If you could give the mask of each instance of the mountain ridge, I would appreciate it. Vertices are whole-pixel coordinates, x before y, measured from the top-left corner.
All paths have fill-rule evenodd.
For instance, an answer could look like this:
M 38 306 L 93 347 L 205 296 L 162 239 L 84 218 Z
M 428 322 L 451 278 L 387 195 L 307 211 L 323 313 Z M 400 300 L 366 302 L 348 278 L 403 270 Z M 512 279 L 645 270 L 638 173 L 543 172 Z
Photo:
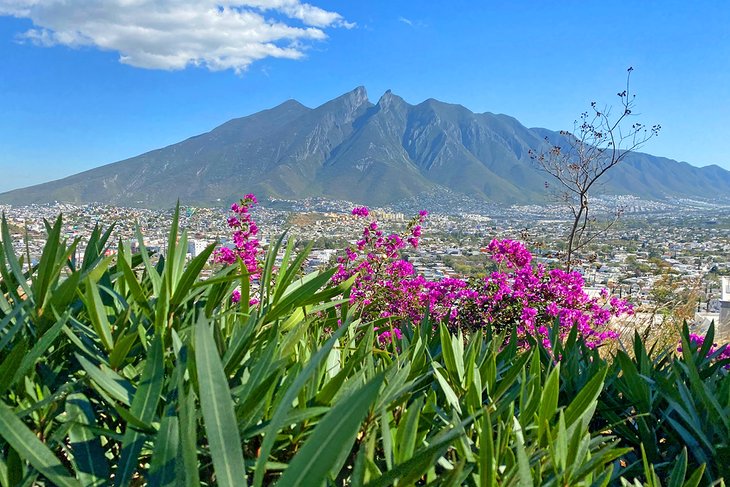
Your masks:
M 509 114 L 475 113 L 462 105 L 447 103 L 431 98 L 413 106 L 389 89 L 373 105 L 363 85 L 311 109 L 292 99 L 266 110 L 230 120 L 208 131 L 174 144 L 53 181 L 0 194 L 0 202 L 15 204 L 46 203 L 56 201 L 79 203 L 99 202 L 124 206 L 169 207 L 179 198 L 183 204 L 215 205 L 238 198 L 243 193 L 254 192 L 263 197 L 294 199 L 326 197 L 370 204 L 386 204 L 438 189 L 446 189 L 485 201 L 500 203 L 532 203 L 545 201 L 548 195 L 543 186 L 551 177 L 538 169 L 528 152 L 543 149 L 545 137 L 559 141 L 560 133 L 544 128 L 527 128 Z M 716 165 L 699 168 L 687 163 L 643 153 L 632 153 L 606 176 L 602 191 L 608 194 L 628 194 L 651 199 L 671 197 L 726 198 L 730 190 L 730 172 Z

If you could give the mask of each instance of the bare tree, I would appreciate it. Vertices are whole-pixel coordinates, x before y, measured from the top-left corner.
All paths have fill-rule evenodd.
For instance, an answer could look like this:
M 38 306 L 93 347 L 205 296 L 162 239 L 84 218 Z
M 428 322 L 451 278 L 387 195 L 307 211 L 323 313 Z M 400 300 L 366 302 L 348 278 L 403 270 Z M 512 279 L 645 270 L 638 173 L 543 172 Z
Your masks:
M 614 223 L 620 214 L 620 208 L 616 213 L 614 220 L 597 228 L 593 227 L 597 221 L 589 207 L 589 194 L 603 176 L 612 168 L 620 163 L 628 154 L 644 145 L 647 141 L 658 134 L 661 125 L 646 126 L 638 122 L 632 122 L 635 95 L 630 92 L 630 78 L 633 67 L 627 70 L 626 88 L 617 94 L 620 99 L 620 113 L 614 113 L 611 106 L 599 107 L 596 102 L 592 102 L 590 110 L 582 113 L 578 121 L 574 121 L 574 131 L 560 131 L 563 145 L 553 145 L 546 136 L 546 140 L 551 147 L 541 153 L 531 151 L 530 155 L 544 171 L 553 177 L 558 183 L 560 200 L 568 207 L 572 215 L 571 227 L 567 236 L 567 249 L 565 257 L 565 267 L 571 269 L 575 253 L 606 231 Z

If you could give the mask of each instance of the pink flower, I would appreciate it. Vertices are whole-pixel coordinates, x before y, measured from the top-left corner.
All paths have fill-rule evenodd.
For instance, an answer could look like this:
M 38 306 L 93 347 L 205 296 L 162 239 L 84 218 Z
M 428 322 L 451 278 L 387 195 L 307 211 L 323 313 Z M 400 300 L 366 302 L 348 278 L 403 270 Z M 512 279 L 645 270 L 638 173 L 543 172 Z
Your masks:
M 240 202 L 231 204 L 231 210 L 234 214 L 226 220 L 230 228 L 235 229 L 232 235 L 233 247 L 220 247 L 213 253 L 213 262 L 230 265 L 234 264 L 240 259 L 246 267 L 250 279 L 258 277 L 260 270 L 259 256 L 262 252 L 259 242 L 255 237 L 258 232 L 258 228 L 248 210 L 252 205 L 257 203 L 256 197 L 252 194 L 247 194 Z M 240 292 L 237 297 L 232 294 L 232 300 L 237 303 L 240 299 Z
M 714 361 L 725 360 L 730 359 L 730 344 L 726 344 L 718 348 L 717 343 L 713 343 L 709 348 L 707 352 L 706 357 L 710 358 Z M 690 334 L 689 337 L 690 344 L 699 350 L 704 345 L 705 337 L 695 334 Z M 683 350 L 681 344 L 677 348 L 678 353 L 683 351 Z M 725 364 L 724 369 L 730 369 L 730 364 Z
M 542 264 L 532 265 L 532 255 L 522 243 L 512 240 L 492 240 L 488 247 L 491 258 L 505 267 L 483 279 L 468 281 L 450 278 L 431 281 L 416 273 L 412 265 L 399 257 L 399 252 L 407 245 L 418 247 L 426 212 L 421 212 L 410 222 L 404 234 L 385 235 L 374 220 L 367 224 L 354 248 L 348 248 L 336 259 L 339 265 L 332 281 L 338 283 L 355 276 L 350 295 L 351 304 L 360 306 L 363 319 L 389 318 L 399 330 L 406 323 L 419 323 L 427 312 L 434 322 L 443 321 L 452 328 L 481 329 L 487 327 L 503 328 L 514 327 L 520 346 L 528 346 L 530 337 L 537 338 L 550 350 L 550 332 L 557 317 L 560 326 L 559 335 L 563 339 L 575 325 L 585 343 L 592 348 L 617 337 L 617 333 L 608 327 L 612 317 L 632 312 L 631 304 L 614 297 L 591 298 L 585 293 L 583 279 L 580 274 L 559 269 L 547 270 Z M 392 339 L 389 331 L 381 333 L 384 341 Z M 362 211 L 356 208 L 352 214 L 361 215 Z

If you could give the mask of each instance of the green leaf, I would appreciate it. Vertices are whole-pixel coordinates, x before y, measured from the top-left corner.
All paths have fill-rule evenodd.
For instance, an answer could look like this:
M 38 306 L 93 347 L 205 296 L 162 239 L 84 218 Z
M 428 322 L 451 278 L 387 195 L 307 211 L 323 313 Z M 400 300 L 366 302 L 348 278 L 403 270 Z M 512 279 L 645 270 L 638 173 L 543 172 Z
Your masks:
M 182 465 L 178 474 L 178 484 L 190 487 L 197 487 L 200 485 L 197 455 L 197 424 L 196 417 L 195 398 L 192 392 L 180 396 L 179 400 L 180 408 L 179 412 L 180 442 L 180 455 L 182 458 Z
M 33 282 L 33 296 L 36 303 L 36 309 L 40 310 L 44 304 L 52 282 L 57 277 L 64 266 L 66 260 L 63 256 L 59 259 L 59 252 L 61 243 L 60 240 L 60 234 L 62 226 L 62 216 L 59 214 L 53 226 L 48 233 L 47 237 Z
M 89 318 L 98 336 L 107 352 L 111 352 L 113 348 L 113 339 L 110 324 L 99 292 L 97 283 L 89 277 L 86 282 L 86 298 L 85 302 Z
M 296 275 L 299 271 L 310 252 L 313 244 L 313 242 L 309 242 L 307 246 L 300 252 L 298 254 L 295 260 L 289 264 L 288 256 L 290 255 L 295 243 L 295 239 L 291 237 L 288 241 L 284 260 L 282 258 L 282 266 L 279 270 L 279 277 L 277 280 L 274 291 L 273 302 L 278 302 Z M 284 269 L 284 263 L 286 263 L 286 267 Z
M 683 487 L 698 487 L 702 479 L 706 467 L 705 464 L 702 464 L 693 472 L 689 479 L 684 483 Z
M 148 277 L 152 285 L 153 293 L 155 296 L 159 297 L 161 288 L 162 280 L 160 274 L 152 263 L 150 257 L 150 253 L 145 246 L 143 242 L 143 237 L 139 227 L 135 228 L 135 233 L 139 246 L 139 250 L 143 260 Z
M 267 322 L 272 321 L 284 315 L 289 312 L 295 307 L 303 306 L 319 302 L 326 294 L 316 292 L 321 288 L 329 283 L 331 278 L 337 270 L 334 268 L 321 273 L 315 272 L 306 276 L 299 281 L 292 283 L 283 294 L 281 300 L 274 303 L 271 309 L 266 313 L 265 318 Z M 332 291 L 333 295 L 340 291 Z M 337 289 L 336 287 L 331 287 L 330 290 Z
M 164 363 L 164 354 L 161 335 L 156 334 L 150 345 L 142 374 L 130 407 L 130 413 L 143 423 L 148 424 L 155 418 L 157 407 L 162 391 L 165 370 Z M 127 486 L 139 464 L 138 456 L 145 441 L 145 436 L 135 429 L 128 427 L 123 438 L 120 461 L 116 473 L 116 486 Z
M 104 391 L 115 399 L 128 406 L 130 405 L 135 395 L 135 388 L 126 380 L 108 368 L 101 368 L 94 365 L 85 358 L 77 353 L 76 358 L 91 379 Z
M 576 469 L 570 480 L 576 484 L 591 475 L 596 475 L 605 470 L 608 465 L 610 468 L 610 463 L 616 459 L 619 458 L 632 451 L 630 448 L 616 448 L 617 442 L 608 444 L 599 450 L 591 452 L 589 460 L 581 465 L 576 463 L 575 467 L 581 466 Z
M 10 234 L 5 215 L 3 211 L 1 222 L 0 220 L 0 243 L 2 244 L 3 252 L 13 276 L 22 289 L 26 296 L 31 296 L 32 293 L 27 281 L 25 274 L 23 273 L 21 265 L 16 256 L 13 246 L 13 240 Z M 5 270 L 4 264 L 0 269 Z M 15 293 L 14 288 L 11 292 Z
M 557 410 L 558 403 L 560 370 L 560 364 L 559 361 L 548 376 L 541 394 L 538 418 L 538 438 L 542 438 L 545 431 Z
M 235 415 L 233 402 L 225 373 L 207 320 L 201 314 L 195 326 L 195 356 L 200 394 L 200 401 L 211 454 L 218 485 L 233 487 L 246 485 L 246 479 L 241 442 Z
M 189 296 L 191 290 L 193 285 L 199 277 L 201 271 L 206 264 L 215 247 L 215 242 L 207 247 L 188 264 L 179 280 L 176 284 L 173 295 L 170 302 L 170 307 L 173 309 L 184 302 L 185 298 Z
M 179 427 L 178 418 L 172 414 L 168 414 L 163 418 L 154 446 L 154 454 L 150 466 L 150 487 L 172 486 L 176 485 L 176 462 L 179 445 Z
M 608 369 L 604 366 L 580 391 L 565 411 L 565 420 L 567 428 L 570 429 L 573 424 L 580 419 L 584 419 L 584 426 L 587 425 L 587 421 L 591 417 L 585 418 L 588 412 L 592 414 L 594 405 L 603 387 L 603 383 Z
M 270 302 L 270 288 L 272 281 L 273 268 L 279 251 L 286 234 L 285 231 L 278 239 L 274 245 L 269 247 L 264 262 L 263 269 L 261 274 L 260 281 L 262 284 L 260 287 L 260 301 L 262 304 Z
M 119 268 L 121 268 L 125 281 L 136 304 L 140 306 L 147 311 L 151 311 L 149 300 L 138 279 L 135 273 L 124 258 L 119 258 L 117 264 Z
M 521 424 L 516 417 L 513 417 L 513 429 L 516 441 L 516 453 L 518 464 L 518 485 L 522 487 L 531 487 L 533 484 L 533 479 L 528 457 L 525 448 L 525 442 Z
M 48 304 L 45 308 L 59 314 L 68 308 L 71 303 L 76 297 L 82 276 L 82 272 L 75 272 L 64 280 L 53 290 L 48 299 Z
M 502 377 L 500 377 L 496 389 L 491 398 L 494 401 L 498 401 L 499 398 L 510 389 L 517 379 L 521 374 L 523 369 L 530 358 L 532 352 L 528 351 L 521 354 L 518 359 L 511 363 Z
M 432 362 L 432 367 L 435 376 L 439 384 L 445 395 L 447 402 L 456 410 L 461 414 L 460 402 L 456 394 L 453 389 L 446 380 L 443 375 L 439 370 L 440 366 L 436 362 Z
M 110 368 L 118 369 L 127 357 L 130 350 L 139 337 L 138 333 L 134 332 L 130 332 L 116 339 L 114 347 L 109 357 Z
M 5 358 L 0 366 L 0 394 L 4 394 L 6 390 L 14 384 L 18 369 L 24 358 L 28 349 L 26 340 L 22 338 L 22 340 L 14 344 L 10 352 Z
M 442 358 L 446 370 L 450 373 L 454 374 L 454 377 L 458 377 L 456 373 L 457 371 L 457 363 L 454 351 L 454 347 L 452 347 L 452 340 L 456 340 L 451 335 L 443 322 L 439 327 L 439 334 Z M 461 365 L 463 369 L 463 363 Z
M 568 457 L 568 436 L 565 421 L 564 412 L 560 410 L 557 429 L 552 446 L 554 458 L 554 462 L 561 473 L 567 469 Z
M 265 471 L 265 466 L 274 443 L 277 433 L 282 426 L 292 403 L 302 388 L 329 354 L 334 345 L 348 329 L 352 323 L 348 318 L 333 334 L 325 343 L 323 347 L 312 356 L 302 371 L 298 374 L 293 382 L 285 391 L 272 417 L 261 446 L 254 475 L 254 485 L 258 487 L 263 484 L 263 478 Z
M 320 389 L 314 400 L 319 404 L 329 404 L 339 390 L 342 386 L 346 378 L 350 376 L 356 365 L 360 364 L 370 352 L 372 348 L 373 338 L 373 328 L 369 326 L 364 335 L 360 338 L 360 342 L 352 356 L 346 361 L 342 369 Z
M 483 417 L 478 424 L 479 428 L 479 467 L 480 485 L 483 487 L 493 487 L 497 485 L 496 480 L 496 471 L 495 467 L 498 463 L 499 459 L 495 451 L 493 432 L 490 412 L 485 408 Z
M 87 427 L 96 425 L 93 409 L 87 397 L 80 393 L 75 393 L 68 396 L 66 400 L 66 413 L 73 422 L 68 433 L 78 479 L 85 486 L 98 486 L 107 485 L 110 476 L 108 460 L 105 458 L 100 439 Z
M 103 255 L 109 239 L 115 227 L 115 223 L 112 223 L 107 229 L 103 235 L 101 235 L 99 225 L 95 225 L 88 242 L 83 258 L 83 262 L 81 268 L 82 271 L 87 272 L 107 258 Z
M 687 450 L 685 446 L 681 453 L 675 460 L 674 466 L 672 469 L 667 482 L 667 487 L 682 487 L 686 474 L 688 457 L 687 459 Z
M 20 366 L 17 371 L 15 378 L 17 380 L 21 378 L 32 368 L 36 366 L 38 361 L 54 343 L 60 334 L 70 315 L 70 311 L 67 311 L 64 315 L 60 317 L 52 327 L 45 332 L 35 344 L 24 358 Z
M 457 425 L 447 427 L 431 439 L 428 446 L 415 452 L 412 458 L 395 466 L 377 478 L 366 484 L 366 487 L 383 487 L 395 485 L 396 481 L 401 485 L 412 485 L 425 474 L 428 470 L 432 468 L 436 461 L 457 438 L 465 434 L 464 428 L 473 422 L 476 417 L 472 416 Z
M 336 464 L 342 452 L 350 452 L 362 422 L 376 398 L 383 381 L 383 374 L 379 375 L 357 391 L 338 403 L 324 416 L 300 451 L 294 457 L 285 471 L 277 485 L 283 487 L 319 485 L 325 482 L 329 475 L 336 476 L 342 466 Z
M 0 402 L 0 434 L 12 448 L 16 450 L 20 456 L 26 460 L 40 473 L 56 485 L 63 487 L 80 487 L 81 485 L 77 480 L 73 478 L 53 453 L 15 414 L 6 404 Z
M 415 450 L 418 430 L 419 420 L 422 413 L 424 399 L 423 395 L 409 405 L 405 415 L 401 420 L 396 431 L 395 452 L 395 458 L 397 462 L 402 462 L 410 458 Z
M 7 476 L 3 476 L 4 487 L 14 487 L 21 484 L 25 475 L 25 462 L 21 459 L 16 450 L 11 447 L 8 447 L 8 451 L 6 467 Z
M 470 466 L 465 469 L 466 463 L 466 459 L 462 459 L 452 470 L 445 475 L 440 478 L 443 487 L 455 487 L 464 485 L 464 481 L 468 476 L 471 472 L 472 467 Z

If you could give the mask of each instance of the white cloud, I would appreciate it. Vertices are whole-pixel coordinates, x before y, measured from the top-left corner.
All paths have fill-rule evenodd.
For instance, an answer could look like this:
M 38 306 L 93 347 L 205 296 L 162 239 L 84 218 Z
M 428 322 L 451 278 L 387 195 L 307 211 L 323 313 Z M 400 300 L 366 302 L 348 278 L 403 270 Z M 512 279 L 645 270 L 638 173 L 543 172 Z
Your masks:
M 420 20 L 413 20 L 402 16 L 398 16 L 398 21 L 407 25 L 410 27 L 415 28 L 422 28 L 427 27 L 427 24 Z
M 104 0 L 0 0 L 0 15 L 31 19 L 35 27 L 19 35 L 19 39 L 43 46 L 63 45 L 72 47 L 89 46 L 119 52 L 121 62 L 137 67 L 155 69 L 177 70 L 193 65 L 215 70 L 232 69 L 240 73 L 255 61 L 269 57 L 295 59 L 302 58 L 309 42 L 324 40 L 327 36 L 324 29 L 338 27 L 351 29 L 355 24 L 348 22 L 339 14 L 296 0 Z

